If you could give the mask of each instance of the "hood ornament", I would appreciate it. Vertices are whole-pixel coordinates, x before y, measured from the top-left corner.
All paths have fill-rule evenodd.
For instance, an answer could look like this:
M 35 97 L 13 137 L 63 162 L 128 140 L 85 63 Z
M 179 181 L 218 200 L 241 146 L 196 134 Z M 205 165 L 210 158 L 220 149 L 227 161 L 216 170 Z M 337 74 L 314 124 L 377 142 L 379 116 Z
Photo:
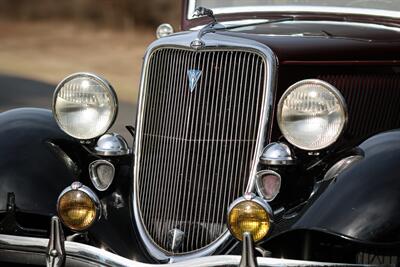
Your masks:
M 212 33 L 216 31 L 217 29 L 221 29 L 225 27 L 217 23 L 217 21 L 214 15 L 212 10 L 207 8 L 201 7 L 197 7 L 193 13 L 193 17 L 198 17 L 207 16 L 209 17 L 213 20 L 210 22 L 200 30 L 198 34 L 196 39 L 191 42 L 190 46 L 195 49 L 199 49 L 204 47 L 205 43 L 202 39 L 203 36 L 208 33 Z
M 212 10 L 204 7 L 199 6 L 201 7 L 198 7 L 194 10 L 193 17 L 196 17 L 207 16 L 211 18 L 212 18 L 214 24 L 217 24 L 217 21 L 214 15 Z
M 189 88 L 191 94 L 195 89 L 200 78 L 202 74 L 202 71 L 194 69 L 191 69 L 187 71 L 188 78 L 189 82 Z
M 176 228 L 169 231 L 168 232 L 167 241 L 169 246 L 171 250 L 175 252 L 176 251 L 181 247 L 184 237 L 184 232 Z

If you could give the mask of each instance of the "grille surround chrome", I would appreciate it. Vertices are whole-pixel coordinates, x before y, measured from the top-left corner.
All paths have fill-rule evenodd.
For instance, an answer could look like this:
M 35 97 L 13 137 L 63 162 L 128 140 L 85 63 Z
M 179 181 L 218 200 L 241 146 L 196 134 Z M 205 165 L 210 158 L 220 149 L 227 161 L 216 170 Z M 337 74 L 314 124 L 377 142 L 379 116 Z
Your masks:
M 138 182 L 142 132 L 143 116 L 143 106 L 145 102 L 146 90 L 146 82 L 149 72 L 148 65 L 150 57 L 155 50 L 163 48 L 172 48 L 185 49 L 195 51 L 190 46 L 190 42 L 195 38 L 196 32 L 191 33 L 182 34 L 155 41 L 148 49 L 144 61 L 142 72 L 137 119 L 137 131 L 134 148 L 133 189 L 133 210 L 134 220 L 140 236 L 149 254 L 158 261 L 166 262 L 167 261 L 172 262 L 186 260 L 190 258 L 210 255 L 223 244 L 232 237 L 228 231 L 227 231 L 211 244 L 201 249 L 183 254 L 175 255 L 158 246 L 149 236 L 143 222 L 138 202 Z M 228 50 L 232 49 L 255 53 L 262 57 L 266 66 L 265 77 L 264 96 L 262 100 L 262 108 L 257 136 L 256 146 L 251 168 L 249 180 L 246 188 L 246 192 L 250 192 L 254 191 L 254 179 L 259 159 L 262 153 L 263 146 L 270 138 L 271 131 L 268 131 L 273 113 L 273 105 L 276 88 L 276 69 L 277 61 L 275 56 L 271 50 L 263 44 L 245 39 L 214 34 L 209 34 L 203 38 L 207 45 L 201 50 L 211 50 L 215 51 Z

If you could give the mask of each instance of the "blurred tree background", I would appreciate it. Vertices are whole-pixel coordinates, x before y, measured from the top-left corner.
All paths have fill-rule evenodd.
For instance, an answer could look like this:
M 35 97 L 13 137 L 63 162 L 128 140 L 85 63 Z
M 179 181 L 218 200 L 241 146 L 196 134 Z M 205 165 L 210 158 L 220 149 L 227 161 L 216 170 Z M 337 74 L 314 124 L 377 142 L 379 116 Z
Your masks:
M 80 71 L 92 72 L 104 77 L 115 87 L 119 100 L 119 115 L 113 130 L 123 134 L 127 139 L 132 137 L 123 126 L 134 123 L 142 61 L 147 46 L 156 39 L 155 30 L 159 24 L 167 22 L 173 25 L 176 31 L 179 31 L 181 12 L 181 0 L 0 0 L 0 112 L 13 108 L 29 106 L 33 107 L 50 108 L 53 91 L 57 83 L 67 75 Z
M 135 26 L 155 26 L 164 22 L 170 22 L 177 30 L 181 11 L 181 0 L 0 0 L 0 16 L 3 20 L 8 19 L 24 21 L 59 20 L 67 20 L 81 23 L 82 22 L 103 26 L 124 29 Z

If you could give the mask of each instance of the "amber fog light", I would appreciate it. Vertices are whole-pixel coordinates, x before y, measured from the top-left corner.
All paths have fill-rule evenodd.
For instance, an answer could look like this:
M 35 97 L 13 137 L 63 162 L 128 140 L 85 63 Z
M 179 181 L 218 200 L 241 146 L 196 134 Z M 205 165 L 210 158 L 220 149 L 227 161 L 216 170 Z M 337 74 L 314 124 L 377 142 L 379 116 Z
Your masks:
M 268 234 L 271 225 L 270 222 L 269 209 L 263 201 L 253 195 L 249 197 L 243 197 L 236 200 L 230 207 L 228 213 L 228 227 L 233 236 L 238 240 L 242 241 L 244 232 L 250 233 L 255 243 L 256 242 L 261 241 Z
M 100 216 L 100 204 L 99 200 L 92 190 L 78 182 L 74 182 L 71 186 L 65 189 L 60 195 L 58 201 L 57 208 L 58 214 L 64 224 L 69 228 L 75 231 L 81 231 L 85 230 L 91 226 Z

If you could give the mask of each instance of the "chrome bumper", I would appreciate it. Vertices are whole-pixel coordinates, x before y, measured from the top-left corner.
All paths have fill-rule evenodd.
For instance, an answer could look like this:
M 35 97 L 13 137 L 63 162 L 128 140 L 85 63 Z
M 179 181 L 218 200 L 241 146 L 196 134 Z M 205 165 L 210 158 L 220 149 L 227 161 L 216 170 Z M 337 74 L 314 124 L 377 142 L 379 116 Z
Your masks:
M 75 242 L 65 241 L 66 262 L 64 266 L 107 266 L 130 267 L 138 267 L 165 266 L 165 264 L 147 264 L 127 259 L 104 250 L 91 246 Z M 46 250 L 50 239 L 24 237 L 5 235 L 0 235 L 0 261 L 4 261 L 31 264 L 36 264 L 46 266 Z M 239 266 L 241 256 L 209 256 L 166 265 L 172 267 L 185 267 L 189 266 L 196 267 L 221 266 Z M 301 261 L 270 258 L 257 258 L 258 266 L 341 266 L 347 266 L 344 264 L 327 263 L 319 262 Z M 355 265 L 346 265 L 349 266 L 357 266 Z
M 147 264 L 128 259 L 95 247 L 75 242 L 58 239 L 63 234 L 58 230 L 58 221 L 52 221 L 52 226 L 50 238 L 41 238 L 25 237 L 9 235 L 0 235 L 0 262 L 7 262 L 57 267 L 60 266 L 88 267 L 95 266 L 138 267 L 165 266 L 165 264 Z M 190 266 L 194 267 L 223 266 L 240 266 L 242 259 L 247 253 L 244 248 L 243 256 L 233 256 L 229 255 L 217 256 L 208 256 L 170 264 L 167 266 L 174 267 L 183 267 Z M 290 260 L 273 258 L 264 258 L 258 257 L 257 262 L 258 267 L 285 266 L 366 266 L 366 265 L 344 264 L 320 262 Z M 377 265 L 367 265 L 371 266 Z

